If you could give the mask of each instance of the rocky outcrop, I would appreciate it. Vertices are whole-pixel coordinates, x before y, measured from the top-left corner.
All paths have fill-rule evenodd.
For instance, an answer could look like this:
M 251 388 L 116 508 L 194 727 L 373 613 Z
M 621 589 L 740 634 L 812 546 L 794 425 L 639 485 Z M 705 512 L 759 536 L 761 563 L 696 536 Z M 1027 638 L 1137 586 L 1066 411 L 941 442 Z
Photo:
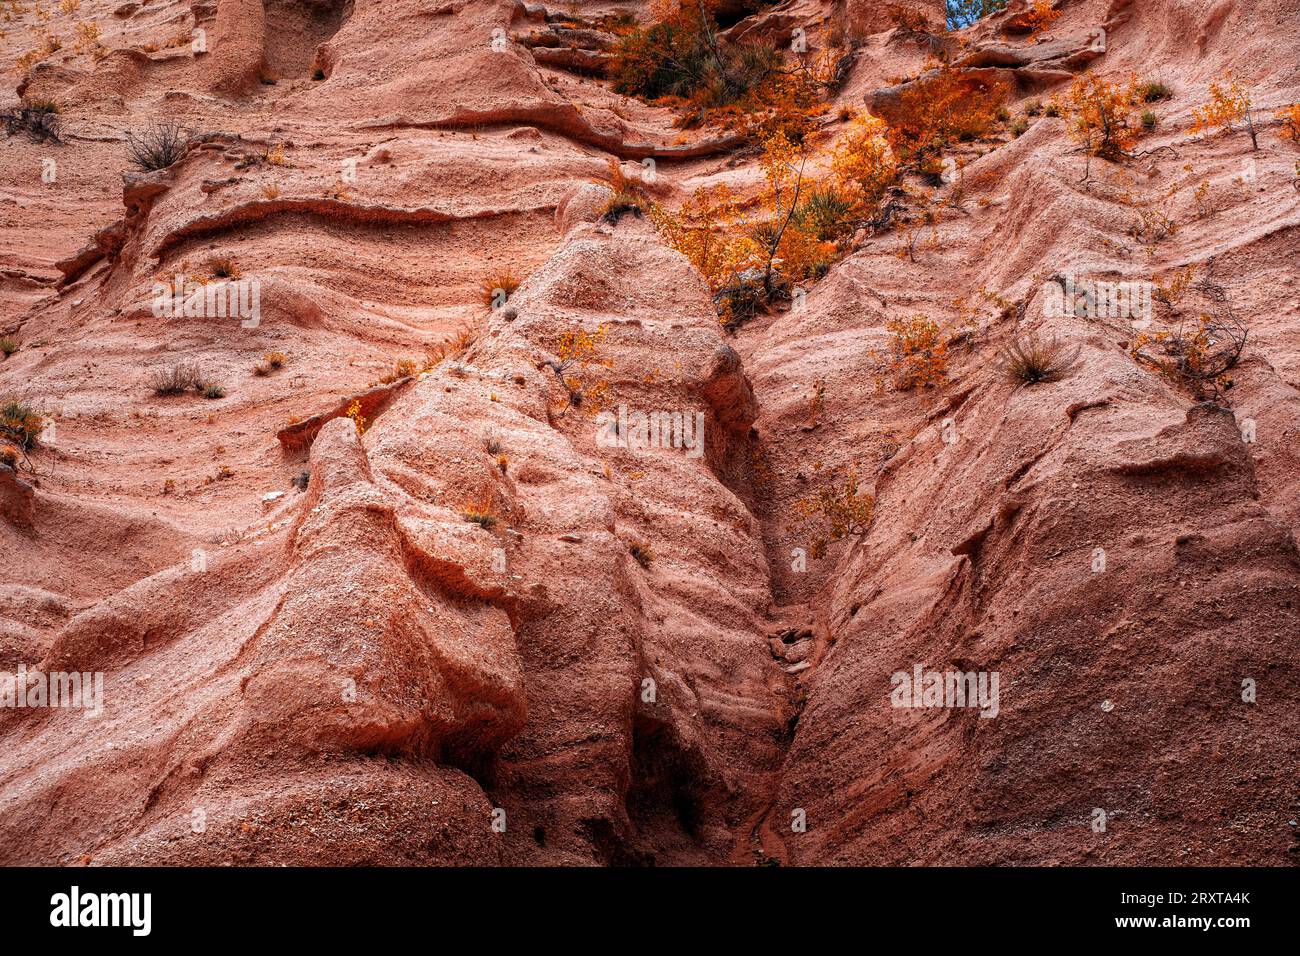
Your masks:
M 808 170 L 818 176 L 863 101 L 886 117 L 941 52 L 973 90 L 1001 85 L 1013 120 L 944 153 L 963 164 L 958 183 L 911 175 L 893 198 L 893 223 L 860 231 L 828 268 L 731 330 L 719 324 L 714 288 L 654 227 L 700 187 L 730 187 L 751 229 L 763 194 L 761 162 L 734 129 L 682 128 L 679 106 L 616 95 L 602 77 L 620 20 L 510 1 L 197 5 L 123 12 L 138 47 L 95 58 L 72 49 L 19 79 L 20 90 L 61 103 L 62 145 L 13 136 L 3 154 L 14 214 L 0 223 L 6 348 L 0 391 L 58 424 L 17 472 L 0 467 L 0 672 L 24 668 L 104 676 L 96 715 L 79 708 L 0 707 L 0 862 L 49 865 L 1289 864 L 1300 705 L 1294 652 L 1300 583 L 1294 276 L 1300 206 L 1288 143 L 1262 125 L 1258 152 L 1241 133 L 1191 138 L 1184 119 L 1210 77 L 1243 66 L 1266 109 L 1297 98 L 1279 51 L 1293 38 L 1286 3 L 1076 0 L 1041 37 L 1026 36 L 1025 3 L 946 35 L 937 1 L 920 4 L 935 32 L 900 26 L 888 5 L 789 0 L 758 12 L 722 5 L 729 42 L 806 40 L 814 60 L 840 39 Z M 1084 162 L 1064 123 L 1028 102 L 1086 70 L 1167 81 L 1141 165 Z M 1133 358 L 1138 331 L 1191 328 L 1201 315 L 1234 315 L 1250 328 L 1242 360 L 1225 379 L 1198 385 Z M 1146 324 L 1046 307 L 1054 276 L 1171 283 L 1190 264 L 1196 276 L 1155 303 Z M 896 321 L 923 315 L 939 324 L 947 369 L 931 386 L 900 389 L 888 362 Z M 261 315 L 157 314 L 154 291 L 178 277 L 213 290 L 255 281 Z M 162 118 L 192 132 L 185 156 L 165 171 L 126 174 L 125 137 Z M 1029 383 L 1004 369 L 1004 348 L 1031 334 L 1068 343 L 1059 373 Z M 660 209 L 605 214 L 617 162 Z M 974 699 L 937 707 L 929 673 L 971 675 Z M 153 379 L 181 364 L 211 388 L 156 395 Z M 208 53 L 177 41 L 174 13 L 208 29 Z M 1178 227 L 1154 243 L 1133 235 L 1154 208 Z
M 285 453 L 301 452 L 309 448 L 325 424 L 335 419 L 346 417 L 354 419 L 359 417 L 364 423 L 373 423 L 413 380 L 409 375 L 390 383 L 377 385 L 357 395 L 345 398 L 329 410 L 292 423 L 280 429 L 275 435 Z
M 958 69 L 958 78 L 976 92 L 998 85 L 1016 94 L 1034 92 L 1069 79 L 1105 54 L 1105 43 L 1094 34 L 1041 43 L 1025 47 L 996 41 L 981 43 L 955 59 L 952 65 Z M 867 96 L 867 108 L 879 116 L 891 116 L 906 91 L 918 88 L 939 75 L 938 68 L 929 70 L 910 80 L 874 90 Z

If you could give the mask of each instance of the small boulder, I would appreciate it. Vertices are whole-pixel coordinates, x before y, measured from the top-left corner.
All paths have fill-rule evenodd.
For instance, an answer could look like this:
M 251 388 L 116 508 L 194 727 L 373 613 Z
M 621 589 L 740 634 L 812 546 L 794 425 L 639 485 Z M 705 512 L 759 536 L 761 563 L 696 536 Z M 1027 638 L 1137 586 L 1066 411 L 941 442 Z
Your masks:
M 578 185 L 566 195 L 556 208 L 555 219 L 556 224 L 562 234 L 567 234 L 575 226 L 581 223 L 589 223 L 597 221 L 614 195 L 612 189 L 602 184 L 587 182 Z

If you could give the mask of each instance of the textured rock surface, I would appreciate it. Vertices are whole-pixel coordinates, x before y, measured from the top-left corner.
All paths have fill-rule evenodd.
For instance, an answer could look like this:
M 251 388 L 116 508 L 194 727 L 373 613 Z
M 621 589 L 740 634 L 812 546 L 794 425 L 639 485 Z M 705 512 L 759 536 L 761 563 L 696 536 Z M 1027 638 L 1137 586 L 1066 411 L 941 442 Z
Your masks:
M 0 707 L 0 863 L 637 864 L 1295 863 L 1294 788 L 1300 761 L 1300 523 L 1297 149 L 1265 117 L 1298 98 L 1296 2 L 1075 1 L 1037 44 L 1018 33 L 1022 2 L 966 31 L 956 60 L 974 81 L 1006 81 L 1018 108 L 1083 70 L 1163 79 L 1176 91 L 1144 145 L 1178 150 L 1083 175 L 1059 118 L 966 150 L 961 209 L 944 213 L 931 244 L 907 256 L 896 233 L 867 237 L 791 307 L 724 333 L 702 276 L 635 214 L 604 222 L 608 160 L 656 162 L 655 196 L 671 206 L 703 183 L 758 189 L 757 162 L 718 131 L 677 129 L 673 111 L 613 94 L 602 77 L 610 34 L 567 20 L 617 9 L 585 0 L 564 13 L 502 0 L 81 4 L 113 52 L 96 61 L 69 48 L 16 78 L 19 91 L 62 103 L 63 146 L 13 136 L 1 143 L 0 332 L 21 344 L 0 366 L 0 393 L 36 403 L 59 427 L 21 472 L 0 465 L 0 670 L 104 672 L 103 712 Z M 1146 276 L 1209 260 L 1252 334 L 1226 409 L 1204 405 L 1134 361 L 1112 329 L 1044 309 L 1043 281 L 1067 270 Z M 839 107 L 888 106 L 928 64 L 933 42 L 895 29 L 879 5 L 791 0 L 751 16 L 729 8 L 733 35 L 820 38 L 841 27 L 857 50 L 826 127 L 833 142 Z M 902 392 L 875 386 L 887 320 L 921 313 L 971 324 L 941 388 Z M 800 565 L 791 517 L 825 472 L 852 464 L 877 498 L 871 529 Z M 155 283 L 200 272 L 219 256 L 260 282 L 261 321 L 155 315 Z M 999 673 L 1000 713 L 891 707 L 891 674 L 914 668 Z M 699 450 L 611 444 L 594 407 L 571 404 L 572 382 L 603 385 L 606 409 L 703 415 Z M 1248 79 L 1265 126 L 1257 153 L 1241 131 L 1194 139 L 1185 130 L 1208 80 L 1230 67 Z M 1080 353 L 1062 380 L 1016 389 L 995 368 L 998 348 L 1029 327 L 1071 340 Z M 189 153 L 170 170 L 125 176 L 124 136 L 159 116 L 192 129 Z M 226 395 L 155 397 L 148 378 L 178 362 L 197 362 Z M 1179 231 L 1150 250 L 1132 240 L 1133 194 L 1165 205 Z M 468 328 L 473 345 L 411 377 L 393 371 Z M 562 365 L 565 333 L 603 330 L 593 362 Z M 479 285 L 508 271 L 525 280 L 503 308 L 485 307 Z M 1199 215 L 1191 194 L 1204 179 L 1223 201 L 1214 216 Z M 254 375 L 266 352 L 285 352 L 284 368 Z

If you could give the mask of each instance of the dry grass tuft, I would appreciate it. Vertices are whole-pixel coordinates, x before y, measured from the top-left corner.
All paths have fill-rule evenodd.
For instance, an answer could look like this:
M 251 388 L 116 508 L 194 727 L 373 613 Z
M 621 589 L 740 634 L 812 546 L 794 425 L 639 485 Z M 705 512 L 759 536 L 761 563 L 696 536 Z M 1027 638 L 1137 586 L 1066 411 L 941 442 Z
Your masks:
M 1052 382 L 1061 379 L 1077 359 L 1080 351 L 1078 347 L 1070 350 L 1056 337 L 1044 339 L 1033 333 L 1022 336 L 1017 336 L 999 352 L 999 367 L 1005 379 L 1016 386 Z
M 600 182 L 611 189 L 612 194 L 601 213 L 600 220 L 609 224 L 617 223 L 623 215 L 632 214 L 640 218 L 650 205 L 645 194 L 642 181 L 625 175 L 618 160 L 612 157 L 608 161 L 608 173 Z
M 141 134 L 128 133 L 127 140 L 128 158 L 131 164 L 144 171 L 155 171 L 172 166 L 186 154 L 188 147 L 188 138 L 180 126 L 172 121 L 151 122 Z
M 35 445 L 45 425 L 45 419 L 35 408 L 16 398 L 6 398 L 0 401 L 0 437 L 6 445 L 14 448 L 13 462 L 7 462 L 12 466 L 17 460 L 18 453 L 27 451 Z
M 629 551 L 631 555 L 644 569 L 649 570 L 655 558 L 655 552 L 649 544 L 644 542 L 634 541 L 629 546 Z
M 215 279 L 238 279 L 242 274 L 237 262 L 234 258 L 228 255 L 211 256 L 204 265 L 208 275 Z
M 393 371 L 381 377 L 380 384 L 389 384 L 414 375 L 420 370 L 417 364 L 413 359 L 402 358 L 397 360 L 394 364 Z
M 485 278 L 480 284 L 481 299 L 486 306 L 492 309 L 502 308 L 520 285 L 522 281 L 510 270 L 509 269 Z
M 226 393 L 224 387 L 207 377 L 198 364 L 181 362 L 167 368 L 154 371 L 149 378 L 149 384 L 155 395 L 162 397 L 178 395 L 192 390 L 206 398 L 215 399 L 224 397 Z
M 464 356 L 477 339 L 477 332 L 473 326 L 468 324 L 458 329 L 447 338 L 427 350 L 422 368 L 423 371 L 428 371 L 449 358 L 458 358 Z M 451 373 L 461 377 L 456 368 L 452 368 Z
M 202 378 L 202 374 L 198 365 L 191 363 L 177 363 L 169 368 L 158 370 L 151 374 L 149 384 L 156 396 L 169 396 L 181 394 L 191 389 L 197 388 Z
M 262 363 L 254 367 L 253 371 L 256 376 L 265 376 L 269 375 L 274 371 L 280 370 L 287 363 L 287 357 L 284 352 L 273 351 L 264 354 Z
M 477 499 L 469 499 L 461 505 L 460 514 L 466 521 L 477 524 L 486 530 L 490 530 L 500 522 L 502 516 L 496 508 L 490 489 Z

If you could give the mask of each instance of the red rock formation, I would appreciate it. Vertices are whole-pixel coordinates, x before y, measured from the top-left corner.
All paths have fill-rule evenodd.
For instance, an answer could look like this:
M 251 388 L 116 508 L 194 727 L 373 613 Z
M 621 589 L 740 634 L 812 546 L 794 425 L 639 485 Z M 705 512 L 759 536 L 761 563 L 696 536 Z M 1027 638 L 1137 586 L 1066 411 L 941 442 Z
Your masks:
M 0 475 L 0 671 L 104 673 L 103 711 L 0 706 L 0 862 L 54 864 L 660 864 L 1293 863 L 1300 615 L 1296 368 L 1297 148 L 1270 117 L 1297 98 L 1295 2 L 1069 2 L 1043 39 L 1025 38 L 1022 1 L 950 38 L 927 1 L 933 35 L 898 28 L 881 4 L 788 3 L 723 12 L 731 38 L 846 37 L 846 74 L 824 118 L 824 151 L 844 132 L 838 110 L 868 104 L 885 116 L 945 51 L 966 83 L 1004 85 L 1017 115 L 1085 71 L 1164 80 L 1174 91 L 1134 161 L 1085 165 L 1058 117 L 960 145 L 961 183 L 909 185 L 935 195 L 939 214 L 910 251 L 900 230 L 868 234 L 796 298 L 727 333 L 701 274 L 637 213 L 606 216 L 611 158 L 670 209 L 704 183 L 756 194 L 762 175 L 733 130 L 678 128 L 676 112 L 610 91 L 605 3 L 562 13 L 508 1 L 116 5 L 82 0 L 110 52 L 97 59 L 67 47 L 15 75 L 20 95 L 60 102 L 63 145 L 15 133 L 0 156 L 10 213 L 0 223 L 4 328 L 20 347 L 0 364 L 0 393 L 34 405 L 58 429 Z M 1134 330 L 1048 309 L 1054 276 L 1165 277 L 1193 263 L 1251 330 L 1228 395 L 1212 405 L 1130 357 Z M 877 386 L 889 321 L 921 313 L 954 327 L 947 380 L 931 390 Z M 793 518 L 831 472 L 853 466 L 876 502 L 870 527 L 816 554 Z M 896 708 L 893 678 L 917 668 L 998 674 L 996 718 L 972 708 Z M 1186 126 L 1209 81 L 1231 67 L 1250 83 L 1262 129 L 1258 152 L 1243 131 L 1192 138 Z M 160 315 L 154 301 L 178 277 L 204 277 L 213 293 L 257 279 L 258 318 Z M 999 348 L 1032 330 L 1078 348 L 1059 380 L 1016 386 L 998 369 Z M 186 155 L 168 169 L 125 174 L 125 135 L 165 117 L 191 131 Z M 223 395 L 153 395 L 151 375 L 193 362 Z M 679 428 L 704 420 L 702 443 L 636 448 L 638 413 Z M 1134 239 L 1134 218 L 1155 207 L 1178 224 L 1163 242 Z M 509 272 L 525 280 L 501 308 L 487 308 L 479 285 Z M 1192 194 L 1204 179 L 1218 205 L 1208 214 Z M 576 361 L 565 335 L 597 336 Z M 283 368 L 252 371 L 269 351 L 285 353 Z

